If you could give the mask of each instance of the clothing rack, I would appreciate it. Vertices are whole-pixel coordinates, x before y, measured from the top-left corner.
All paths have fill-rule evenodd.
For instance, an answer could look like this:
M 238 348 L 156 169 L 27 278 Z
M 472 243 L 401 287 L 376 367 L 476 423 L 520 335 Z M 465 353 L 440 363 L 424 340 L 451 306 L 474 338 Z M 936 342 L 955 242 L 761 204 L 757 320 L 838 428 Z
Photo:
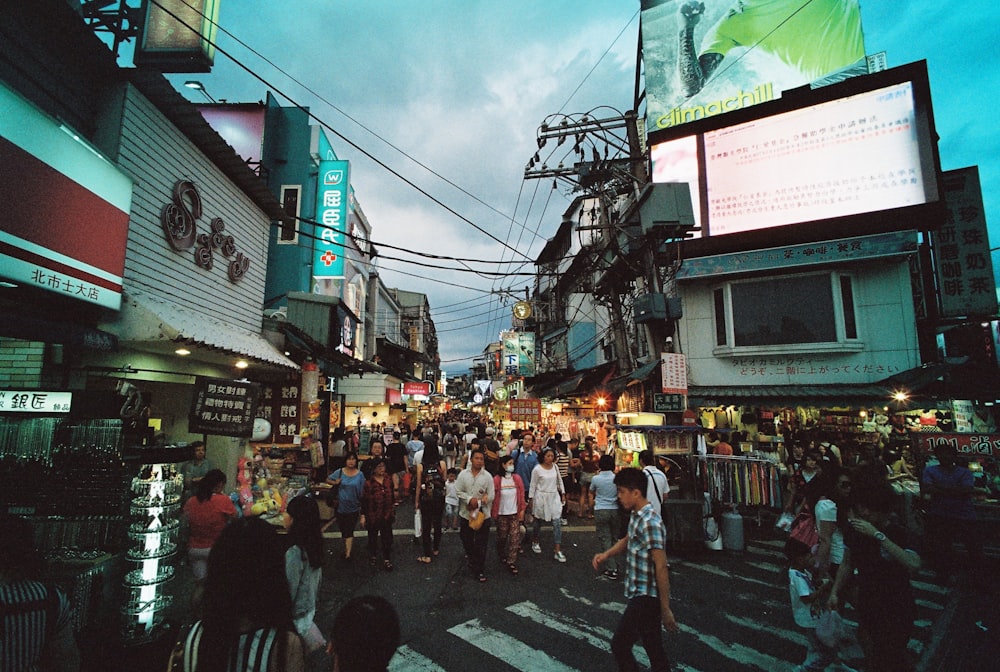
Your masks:
M 769 459 L 753 457 L 716 455 L 691 456 L 692 472 L 703 491 L 708 493 L 712 500 L 724 504 L 740 506 L 761 506 L 778 509 L 782 508 L 782 490 L 780 480 L 780 471 L 778 465 Z

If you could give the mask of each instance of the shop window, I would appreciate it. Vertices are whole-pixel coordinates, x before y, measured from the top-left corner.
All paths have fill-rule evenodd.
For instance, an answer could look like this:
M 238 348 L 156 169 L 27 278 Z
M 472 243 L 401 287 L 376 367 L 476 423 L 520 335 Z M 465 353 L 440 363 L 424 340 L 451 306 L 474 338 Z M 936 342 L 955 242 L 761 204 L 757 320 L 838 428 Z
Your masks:
M 783 351 L 860 350 L 851 276 L 837 273 L 815 274 L 763 278 L 729 282 L 713 290 L 716 342 L 716 354 Z
M 288 217 L 282 221 L 278 240 L 279 244 L 297 244 L 298 240 L 298 228 L 300 212 L 300 202 L 301 188 L 297 185 L 283 185 L 281 189 L 281 201 L 284 212 Z

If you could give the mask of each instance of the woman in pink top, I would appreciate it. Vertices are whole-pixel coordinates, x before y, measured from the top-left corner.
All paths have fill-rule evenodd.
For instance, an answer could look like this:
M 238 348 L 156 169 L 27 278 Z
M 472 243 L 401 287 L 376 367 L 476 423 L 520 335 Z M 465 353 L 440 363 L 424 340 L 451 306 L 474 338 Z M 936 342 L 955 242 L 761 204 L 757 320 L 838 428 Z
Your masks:
M 194 496 L 190 497 L 184 505 L 183 511 L 189 527 L 188 550 L 188 559 L 194 576 L 195 586 L 192 596 L 192 605 L 197 609 L 200 600 L 207 569 L 208 556 L 212 547 L 227 523 L 237 515 L 235 506 L 231 499 L 222 493 L 227 481 L 225 474 L 221 470 L 212 469 L 195 485 Z
M 497 553 L 502 563 L 508 568 L 512 575 L 517 576 L 518 570 L 516 565 L 521 544 L 523 522 L 526 505 L 524 485 L 519 475 L 514 472 L 513 456 L 506 455 L 500 458 L 500 473 L 494 477 L 495 496 L 491 508 L 491 518 L 497 522 Z

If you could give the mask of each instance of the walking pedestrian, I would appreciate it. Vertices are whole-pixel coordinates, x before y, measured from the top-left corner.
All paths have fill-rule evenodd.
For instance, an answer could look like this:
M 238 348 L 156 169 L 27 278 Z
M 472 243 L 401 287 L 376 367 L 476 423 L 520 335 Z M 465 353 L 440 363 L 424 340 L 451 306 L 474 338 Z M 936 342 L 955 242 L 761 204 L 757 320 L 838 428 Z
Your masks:
M 348 452 L 344 459 L 344 466 L 331 474 L 328 480 L 331 484 L 337 486 L 337 503 L 336 518 L 340 532 L 344 541 L 344 550 L 341 558 L 347 561 L 351 559 L 354 532 L 361 516 L 361 499 L 365 478 L 358 467 L 358 457 L 356 453 Z
M 519 555 L 526 502 L 524 496 L 524 486 L 519 476 L 514 473 L 513 457 L 508 454 L 500 458 L 501 474 L 494 477 L 494 489 L 496 496 L 493 501 L 491 511 L 491 518 L 497 521 L 497 553 L 502 564 L 507 567 L 513 576 L 518 576 L 517 560 Z
M 460 502 L 459 510 L 461 530 L 460 534 L 471 571 L 480 583 L 486 582 L 485 563 L 490 526 L 489 507 L 493 501 L 495 492 L 493 478 L 485 469 L 485 453 L 481 450 L 474 450 L 470 457 L 469 467 L 461 472 L 456 480 L 456 489 Z
M 649 659 L 652 672 L 668 672 L 671 667 L 662 643 L 661 626 L 673 633 L 680 629 L 671 610 L 669 574 L 665 549 L 665 530 L 662 520 L 646 498 L 647 479 L 640 469 L 626 468 L 619 472 L 614 479 L 619 500 L 630 513 L 628 533 L 609 549 L 594 556 L 592 564 L 596 571 L 609 558 L 626 552 L 626 569 L 625 594 L 628 601 L 623 616 L 612 638 L 611 648 L 620 672 L 631 672 L 639 669 L 631 648 L 637 641 L 641 641 Z
M 844 534 L 845 551 L 828 603 L 829 608 L 836 609 L 849 579 L 853 578 L 857 587 L 856 607 L 859 621 L 859 637 L 865 656 L 867 669 L 883 672 L 901 672 L 912 670 L 913 666 L 907 646 L 913 629 L 916 609 L 910 578 L 921 567 L 921 557 L 912 549 L 907 528 L 890 521 L 895 505 L 894 493 L 882 474 L 876 481 L 858 483 L 860 474 L 856 474 L 852 497 L 852 508 Z
M 592 476 L 589 487 L 594 496 L 594 506 L 595 528 L 602 549 L 610 549 L 621 536 L 622 525 L 617 494 L 617 488 L 614 481 L 614 457 L 609 455 L 602 455 L 599 459 L 599 471 Z M 617 580 L 619 576 L 619 566 L 618 559 L 613 556 L 606 560 L 606 568 L 602 575 L 608 580 Z
M 426 435 L 424 442 L 423 456 L 416 468 L 415 510 L 419 512 L 421 517 L 421 535 L 423 555 L 418 558 L 419 563 L 429 564 L 439 554 L 442 532 L 441 527 L 445 504 L 445 462 L 441 459 L 436 438 L 432 435 Z
M 380 552 L 382 557 L 382 566 L 385 571 L 393 571 L 392 556 L 393 533 L 392 528 L 395 518 L 395 498 L 393 490 L 393 481 L 388 472 L 388 460 L 384 458 L 372 458 L 372 475 L 370 479 L 366 479 L 363 488 L 361 500 L 368 538 L 368 546 L 369 564 L 373 567 L 377 565 Z
M 550 522 L 553 528 L 554 550 L 554 559 L 562 563 L 566 562 L 566 557 L 561 550 L 562 524 L 561 517 L 566 498 L 563 481 L 555 464 L 556 452 L 555 448 L 546 448 L 542 454 L 542 462 L 533 469 L 529 495 L 529 502 L 534 520 L 534 528 L 532 552 L 536 554 L 542 553 L 539 541 L 542 522 Z

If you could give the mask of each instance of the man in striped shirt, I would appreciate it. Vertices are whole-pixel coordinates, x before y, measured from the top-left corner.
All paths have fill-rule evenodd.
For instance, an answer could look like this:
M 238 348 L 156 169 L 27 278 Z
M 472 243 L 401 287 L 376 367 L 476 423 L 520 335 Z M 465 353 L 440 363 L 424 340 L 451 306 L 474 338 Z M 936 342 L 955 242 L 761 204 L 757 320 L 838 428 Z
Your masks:
M 70 624 L 71 611 L 68 598 L 61 590 L 31 579 L 29 574 L 40 567 L 40 561 L 34 545 L 32 528 L 29 522 L 21 518 L 4 515 L 0 517 L 0 539 L 4 540 L 0 548 L 0 669 L 4 672 L 42 672 L 60 669 L 79 669 L 79 653 L 74 643 Z
M 650 661 L 651 672 L 667 672 L 670 668 L 661 637 L 661 625 L 673 633 L 679 629 L 670 607 L 669 575 L 665 550 L 665 530 L 660 516 L 646 498 L 647 477 L 640 469 L 626 468 L 619 472 L 614 480 L 622 506 L 631 512 L 627 536 L 619 540 L 609 549 L 594 556 L 592 563 L 595 570 L 609 557 L 626 553 L 626 572 L 625 591 L 627 606 L 611 642 L 611 648 L 619 671 L 631 671 L 639 669 L 631 648 L 637 641 L 641 641 Z

